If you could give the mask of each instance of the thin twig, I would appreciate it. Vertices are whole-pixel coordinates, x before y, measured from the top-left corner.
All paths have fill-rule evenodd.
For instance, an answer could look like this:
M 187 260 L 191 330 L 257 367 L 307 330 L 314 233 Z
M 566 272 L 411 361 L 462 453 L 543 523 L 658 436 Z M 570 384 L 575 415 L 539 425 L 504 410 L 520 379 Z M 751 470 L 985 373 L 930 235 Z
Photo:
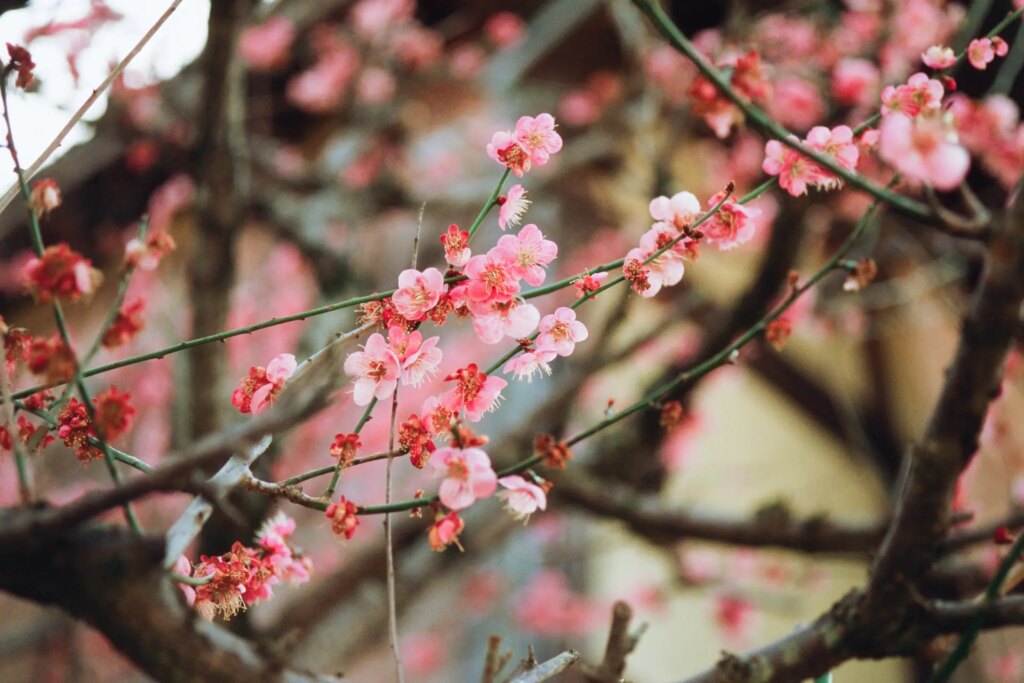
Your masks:
M 35 501 L 35 495 L 33 478 L 27 451 L 21 440 L 19 430 L 16 423 L 14 407 L 11 395 L 11 380 L 4 354 L 0 352 L 0 396 L 4 400 L 2 425 L 6 430 L 12 445 L 19 483 L 19 492 L 22 502 L 27 504 Z
M 399 647 L 395 582 L 395 573 L 392 532 L 392 521 L 391 514 L 387 513 L 384 517 L 386 560 L 386 579 L 390 644 L 395 665 L 397 682 L 404 683 L 404 676 Z M 396 385 L 392 398 L 388 448 L 389 456 L 387 460 L 385 497 L 386 504 L 390 504 L 392 493 L 392 469 L 395 432 L 398 403 L 398 389 Z
M 948 679 L 966 658 L 984 622 L 984 613 L 979 611 L 962 634 L 957 645 L 930 677 L 929 683 L 942 683 Z M 1020 534 L 1015 541 L 1001 563 L 997 572 L 985 590 L 982 604 L 987 606 L 995 601 L 1006 578 L 1024 550 L 1024 534 Z
M 510 683 L 539 683 L 548 680 L 572 667 L 580 658 L 579 652 L 572 650 L 568 650 L 538 665 L 534 668 L 514 678 Z

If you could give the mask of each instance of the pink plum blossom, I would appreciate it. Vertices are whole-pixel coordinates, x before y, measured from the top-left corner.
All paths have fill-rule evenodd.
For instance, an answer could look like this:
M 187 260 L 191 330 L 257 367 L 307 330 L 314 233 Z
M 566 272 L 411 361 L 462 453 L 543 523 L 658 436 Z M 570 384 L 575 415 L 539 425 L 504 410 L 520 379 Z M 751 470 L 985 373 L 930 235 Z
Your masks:
M 674 249 L 670 249 L 644 265 L 646 280 L 648 285 L 640 294 L 646 298 L 654 297 L 662 287 L 675 285 L 682 280 L 685 267 L 681 256 Z M 662 247 L 659 243 L 659 228 L 655 226 L 641 237 L 639 247 L 631 249 L 626 255 L 624 268 L 628 267 L 632 261 L 644 262 Z
M 501 378 L 490 376 L 480 371 L 474 362 L 445 377 L 446 381 L 453 381 L 457 384 L 440 398 L 440 402 L 455 412 L 463 409 L 469 422 L 478 422 L 484 414 L 495 408 L 503 390 L 508 384 Z
M 457 397 L 451 393 L 440 396 L 431 396 L 425 399 L 421 407 L 419 418 L 427 432 L 433 436 L 444 434 L 449 432 L 456 417 L 460 406 L 456 404 Z
M 505 196 L 500 199 L 499 216 L 499 227 L 503 232 L 507 227 L 518 225 L 531 202 L 525 198 L 526 192 L 522 185 L 516 184 L 511 186 Z
M 708 241 L 714 244 L 721 250 L 730 250 L 751 240 L 755 234 L 756 228 L 755 220 L 761 213 L 760 209 L 738 203 L 731 197 L 722 204 L 717 213 L 704 224 L 703 231 Z M 725 196 L 725 192 L 719 192 L 708 200 L 709 208 L 717 205 Z
M 833 129 L 823 126 L 815 126 L 808 132 L 805 144 L 809 148 L 832 157 L 841 166 L 849 170 L 855 170 L 859 159 L 859 151 L 853 138 L 852 130 L 848 126 L 842 125 Z M 831 172 L 823 168 L 818 168 L 819 177 L 816 182 L 818 187 L 824 189 L 834 189 L 842 186 L 842 180 Z
M 515 176 L 521 177 L 531 169 L 532 161 L 531 155 L 511 132 L 499 131 L 493 134 L 491 142 L 487 145 L 486 150 L 489 157 L 510 169 Z
M 602 105 L 594 93 L 586 90 L 574 90 L 565 94 L 559 102 L 558 109 L 560 118 L 571 126 L 587 126 L 597 121 L 602 112 Z
M 518 119 L 515 128 L 516 139 L 523 148 L 529 153 L 531 162 L 539 166 L 545 165 L 552 154 L 556 153 L 562 148 L 562 139 L 555 131 L 556 124 L 553 116 L 547 113 L 541 113 L 537 117 L 523 116 Z
M 435 374 L 442 359 L 442 350 L 436 347 L 441 339 L 437 336 L 423 340 L 422 333 L 417 330 L 410 332 L 400 325 L 392 325 L 388 331 L 388 343 L 393 353 L 398 360 L 401 368 L 400 379 L 401 383 L 406 386 L 418 386 L 426 379 Z
M 382 399 L 387 398 L 396 389 L 401 370 L 399 361 L 383 336 L 376 332 L 369 337 L 363 351 L 359 351 L 349 354 L 344 363 L 344 372 L 355 378 L 353 395 L 356 405 L 364 406 L 369 404 L 373 398 Z
M 314 114 L 323 114 L 332 111 L 342 103 L 347 88 L 359 65 L 359 55 L 355 48 L 350 45 L 339 43 L 320 59 L 312 68 L 297 75 L 289 81 L 286 90 L 288 100 L 297 107 Z
M 919 72 L 912 75 L 905 84 L 894 86 L 886 86 L 881 93 L 882 105 L 881 111 L 884 116 L 894 113 L 901 113 L 912 117 L 923 111 L 930 111 L 937 110 L 940 106 L 945 90 L 941 82 L 935 79 L 929 78 L 927 74 Z
M 1006 42 L 998 37 L 990 38 L 985 37 L 972 40 L 968 47 L 967 52 L 968 61 L 977 69 L 981 70 L 985 70 L 988 64 L 992 62 L 996 56 L 1005 56 L 1008 51 L 1008 46 Z
M 546 509 L 546 494 L 543 488 L 534 483 L 530 482 L 518 475 L 511 475 L 498 479 L 498 483 L 506 490 L 499 493 L 499 497 L 505 499 L 507 508 L 516 520 L 522 520 L 525 524 L 534 512 Z
M 540 316 L 536 307 L 518 298 L 514 297 L 506 301 L 493 301 L 488 304 L 480 304 L 470 299 L 468 306 L 473 316 L 473 327 L 481 341 L 490 344 L 497 344 L 504 338 L 520 339 L 526 337 L 536 329 Z
M 546 240 L 538 227 L 534 224 L 526 224 L 516 236 L 506 235 L 500 237 L 495 248 L 492 252 L 503 255 L 507 261 L 509 272 L 515 277 L 524 281 L 533 286 L 539 286 L 545 281 L 546 273 L 543 267 L 552 262 L 557 256 L 558 246 L 552 241 Z
M 608 277 L 608 272 L 603 272 L 592 274 L 585 274 L 573 281 L 573 285 L 577 292 L 577 298 L 581 298 L 599 289 Z
M 469 236 L 468 231 L 459 229 L 458 225 L 450 224 L 445 234 L 441 235 L 441 240 L 444 250 L 446 262 L 451 266 L 455 268 L 461 268 L 467 264 L 472 254 L 468 246 Z
M 559 307 L 555 312 L 544 317 L 539 323 L 539 335 L 536 342 L 538 350 L 547 350 L 554 351 L 557 355 L 566 357 L 572 354 L 576 343 L 586 340 L 588 336 L 588 331 L 583 323 L 577 320 L 575 311 L 567 307 Z
M 820 168 L 812 161 L 795 150 L 783 144 L 777 140 L 769 140 L 765 146 L 765 158 L 762 165 L 763 170 L 769 175 L 778 176 L 779 185 L 792 196 L 799 196 L 805 194 L 809 185 L 817 184 L 820 179 Z
M 410 23 L 398 29 L 392 40 L 391 48 L 398 61 L 407 68 L 414 70 L 419 70 L 428 68 L 437 62 L 442 55 L 444 46 L 444 38 L 436 31 L 417 24 Z
M 439 671 L 445 665 L 447 649 L 440 633 L 435 631 L 416 634 L 404 639 L 401 650 L 401 656 L 408 675 L 417 680 L 423 679 Z
M 297 366 L 295 358 L 292 354 L 279 354 L 265 367 L 251 367 L 247 376 L 243 378 L 232 394 L 231 403 L 242 413 L 258 413 L 267 408 L 281 391 L 285 383 L 293 374 Z
M 458 287 L 468 299 L 483 305 L 498 301 L 507 301 L 519 292 L 518 278 L 513 274 L 513 265 L 510 261 L 511 256 L 508 251 L 494 248 L 484 255 L 477 255 L 470 258 L 463 271 L 469 280 Z
M 926 51 L 921 54 L 921 59 L 924 64 L 930 68 L 938 70 L 945 69 L 953 65 L 956 61 L 956 56 L 952 48 L 938 45 L 932 45 Z
M 401 272 L 398 279 L 398 289 L 392 297 L 395 307 L 402 316 L 408 320 L 415 322 L 424 320 L 428 312 L 436 306 L 446 288 L 443 275 L 437 268 L 428 268 L 421 272 L 414 269 L 406 269 Z
M 297 367 L 295 355 L 286 353 L 278 355 L 270 361 L 266 368 L 266 378 L 269 382 L 256 389 L 252 396 L 251 409 L 253 414 L 259 414 L 272 403 L 273 399 L 283 387 L 285 382 L 293 375 Z
M 303 583 L 309 580 L 312 566 L 308 558 L 297 555 L 288 542 L 295 530 L 296 526 L 295 520 L 281 512 L 267 519 L 261 526 L 256 535 L 256 543 L 266 551 L 264 562 L 268 562 L 274 569 L 277 576 L 295 583 Z
M 652 218 L 665 223 L 679 231 L 689 228 L 701 214 L 701 208 L 700 203 L 696 196 L 689 192 L 683 191 L 675 194 L 671 197 L 661 196 L 652 199 L 649 205 L 649 211 Z
M 970 163 L 969 153 L 959 144 L 957 134 L 949 118 L 939 113 L 912 118 L 899 113 L 892 113 L 884 119 L 880 127 L 879 156 L 902 174 L 909 181 L 928 185 L 940 190 L 950 190 L 956 188 L 966 176 Z
M 486 498 L 493 494 L 497 486 L 497 477 L 491 465 L 490 459 L 484 451 L 478 448 L 461 449 L 452 447 L 437 448 L 430 461 L 436 472 L 445 476 L 439 488 L 439 500 L 451 510 L 462 510 L 472 505 L 477 499 Z
M 744 598 L 732 595 L 724 594 L 715 598 L 714 617 L 726 638 L 733 643 L 741 643 L 748 637 L 753 626 L 756 615 L 753 604 Z
M 532 383 L 533 375 L 540 372 L 547 375 L 551 374 L 550 362 L 558 355 L 553 351 L 537 349 L 532 351 L 526 351 L 515 356 L 505 363 L 502 370 L 505 374 L 511 374 L 520 381 L 525 379 L 528 383 Z
M 386 103 L 393 97 L 397 87 L 397 81 L 390 71 L 379 67 L 368 67 L 362 71 L 356 84 L 356 93 L 360 102 L 371 105 Z
M 464 529 L 465 524 L 456 511 L 452 511 L 445 515 L 438 514 L 434 523 L 428 531 L 428 541 L 433 550 L 440 552 L 445 550 L 449 544 L 454 544 L 462 550 L 458 537 Z

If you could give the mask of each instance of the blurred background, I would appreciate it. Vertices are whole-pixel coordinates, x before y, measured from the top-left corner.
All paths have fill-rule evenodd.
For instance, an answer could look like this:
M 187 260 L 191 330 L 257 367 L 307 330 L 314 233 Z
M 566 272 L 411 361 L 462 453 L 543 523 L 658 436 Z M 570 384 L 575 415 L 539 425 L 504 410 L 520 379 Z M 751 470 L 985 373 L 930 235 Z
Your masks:
M 553 113 L 566 146 L 522 181 L 532 202 L 526 217 L 560 245 L 550 280 L 623 256 L 650 225 L 649 199 L 688 189 L 704 201 L 733 181 L 741 195 L 762 182 L 763 139 L 740 122 L 720 137 L 692 107 L 693 67 L 663 44 L 628 0 L 405 1 L 281 0 L 274 2 L 187 0 L 75 129 L 43 176 L 57 180 L 64 202 L 42 225 L 47 243 L 66 241 L 106 273 L 93 299 L 67 309 L 75 336 L 91 340 L 115 294 L 124 247 L 144 213 L 178 245 L 156 270 L 135 273 L 126 301 L 143 301 L 144 329 L 127 345 L 97 355 L 98 364 L 389 287 L 408 264 L 421 220 L 420 267 L 443 263 L 438 237 L 452 222 L 467 228 L 502 172 L 483 151 L 494 131 L 510 129 L 521 114 Z M 853 257 L 874 257 L 879 277 L 862 291 L 844 291 L 842 277 L 829 278 L 785 315 L 785 334 L 748 344 L 735 361 L 678 394 L 686 417 L 673 431 L 661 428 L 657 411 L 642 414 L 581 445 L 544 511 L 522 526 L 489 501 L 466 514 L 465 551 L 431 552 L 422 520 L 399 520 L 396 543 L 402 653 L 410 681 L 479 681 L 488 635 L 498 634 L 517 661 L 532 644 L 541 659 L 573 646 L 595 663 L 602 654 L 614 600 L 626 600 L 646 627 L 626 675 L 638 683 L 674 682 L 713 665 L 723 650 L 741 651 L 770 642 L 820 614 L 867 575 L 868 552 L 807 553 L 713 543 L 683 534 L 642 533 L 585 504 L 585 491 L 624 486 L 637 501 L 765 525 L 816 517 L 848 525 L 885 521 L 905 446 L 921 433 L 953 352 L 966 297 L 979 272 L 978 251 L 896 216 L 884 215 Z M 510 385 L 501 408 L 479 425 L 497 465 L 527 456 L 535 433 L 569 434 L 634 401 L 656 382 L 707 357 L 757 321 L 785 293 L 790 269 L 807 276 L 830 256 L 868 203 L 850 190 L 793 198 L 774 189 L 753 204 L 761 210 L 755 239 L 731 251 L 705 248 L 679 285 L 650 300 L 614 289 L 581 310 L 592 336 L 548 378 Z M 962 44 L 1003 17 L 1011 3 L 994 1 L 983 12 L 936 0 L 689 3 L 682 0 L 665 5 L 702 50 L 718 59 L 756 49 L 773 92 L 766 109 L 792 131 L 863 120 L 872 114 L 882 85 L 905 80 L 930 44 Z M 380 524 L 368 518 L 352 541 L 341 542 L 320 513 L 253 496 L 238 497 L 250 524 L 217 519 L 189 554 L 223 553 L 278 508 L 296 517 L 296 540 L 315 564 L 310 584 L 284 588 L 228 625 L 241 633 L 282 647 L 295 664 L 368 683 L 389 677 Z M 197 437 L 240 418 L 229 397 L 248 369 L 287 351 L 303 358 L 357 323 L 344 310 L 117 370 L 89 380 L 97 390 L 113 385 L 130 391 L 139 414 L 117 446 L 152 463 Z M 166 8 L 161 2 L 41 0 L 0 2 L 0 39 L 30 48 L 38 82 L 9 98 L 13 131 L 23 162 L 36 158 L 79 104 Z M 60 612 L 0 595 L 0 681 L 147 681 L 98 634 Z M 971 529 L 1024 503 L 1024 370 L 1016 356 L 957 501 Z M 333 406 L 277 441 L 260 463 L 263 478 L 277 480 L 333 462 L 328 452 L 334 433 L 350 431 L 362 411 L 343 390 Z M 24 293 L 20 272 L 31 254 L 23 207 L 17 201 L 0 214 L 0 309 L 6 322 L 42 337 L 52 333 L 50 314 Z M 108 484 L 102 466 L 83 470 L 59 441 L 33 461 L 41 491 L 56 503 Z M 1021 634 L 1008 630 L 984 636 L 957 681 L 1024 681 Z M 507 349 L 482 344 L 466 323 L 449 322 L 440 332 L 448 353 L 438 380 L 400 395 L 399 415 L 415 411 L 447 373 L 471 361 L 487 365 Z M 952 564 L 934 589 L 944 596 L 973 597 L 998 559 L 996 547 L 984 543 Z M 1023 147 L 1017 142 L 972 169 L 972 184 L 989 203 L 1002 201 Z M 852 663 L 835 672 L 836 682 L 924 680 L 929 652 L 918 661 Z M 339 490 L 362 505 L 384 501 L 382 462 L 347 471 Z M 1017 110 L 1015 74 L 963 72 L 959 89 L 973 95 L 997 92 Z M 167 528 L 189 499 L 166 494 L 138 506 L 146 528 Z M 430 473 L 399 465 L 394 497 L 404 499 L 437 486 Z M 387 448 L 387 419 L 371 420 L 361 438 L 367 454 Z M 0 504 L 18 501 L 13 460 L 0 456 Z M 543 314 L 574 299 L 571 289 L 538 300 Z M 492 214 L 478 236 L 481 251 L 501 234 Z M 868 163 L 866 173 L 885 182 L 885 171 Z M 38 380 L 23 372 L 18 389 Z

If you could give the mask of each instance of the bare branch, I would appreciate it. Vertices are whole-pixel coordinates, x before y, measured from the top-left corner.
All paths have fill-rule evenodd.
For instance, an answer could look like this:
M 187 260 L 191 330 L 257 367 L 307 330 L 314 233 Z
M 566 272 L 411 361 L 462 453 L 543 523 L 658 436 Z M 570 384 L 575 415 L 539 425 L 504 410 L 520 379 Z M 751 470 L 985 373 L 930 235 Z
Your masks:
M 785 509 L 778 507 L 766 508 L 761 514 L 751 518 L 737 518 L 681 510 L 667 505 L 653 496 L 638 494 L 635 490 L 592 477 L 579 468 L 569 473 L 549 476 L 555 485 L 551 495 L 601 516 L 621 520 L 635 532 L 657 543 L 674 543 L 684 539 L 700 539 L 756 547 L 778 547 L 812 553 L 867 553 L 876 547 L 884 532 L 884 527 L 879 524 L 865 525 L 847 525 L 831 522 L 823 516 L 800 519 L 792 518 Z
M 635 648 L 641 636 L 646 629 L 646 625 L 642 625 L 635 633 L 630 633 L 629 628 L 633 613 L 629 605 L 622 601 L 617 601 L 612 607 L 612 620 L 603 660 L 600 666 L 595 668 L 584 665 L 584 677 L 593 683 L 619 683 L 626 668 L 626 658 Z
M 534 668 L 512 679 L 511 683 L 539 683 L 548 680 L 572 667 L 580 658 L 580 654 L 573 650 L 568 650 L 540 664 Z
M 56 606 L 92 625 L 142 670 L 160 680 L 184 680 L 200 683 L 243 683 L 271 680 L 287 683 L 313 683 L 338 680 L 286 668 L 251 643 L 199 617 L 189 608 L 160 565 L 165 550 L 163 537 L 137 537 L 126 528 L 92 524 L 65 531 L 58 539 L 33 537 L 7 547 L 0 554 L 0 588 L 27 599 Z M 46 511 L 25 509 L 0 511 L 2 526 L 32 526 L 21 519 L 39 516 Z

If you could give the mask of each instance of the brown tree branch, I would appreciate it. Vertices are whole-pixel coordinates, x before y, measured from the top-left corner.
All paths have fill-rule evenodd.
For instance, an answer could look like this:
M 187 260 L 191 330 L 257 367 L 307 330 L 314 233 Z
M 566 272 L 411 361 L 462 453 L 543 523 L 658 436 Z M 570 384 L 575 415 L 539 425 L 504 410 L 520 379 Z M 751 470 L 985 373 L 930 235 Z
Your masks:
M 949 528 L 950 506 L 957 478 L 977 450 L 978 437 L 990 403 L 997 395 L 1005 361 L 1020 326 L 1019 317 L 1024 294 L 1024 208 L 1019 201 L 1012 210 L 1003 215 L 1001 229 L 994 234 L 988 252 L 986 270 L 962 329 L 959 345 L 936 406 L 923 436 L 909 452 L 907 473 L 893 522 L 872 572 L 871 593 L 879 607 L 894 587 L 921 576 L 937 556 L 940 543 Z
M 698 539 L 754 547 L 778 547 L 810 553 L 866 553 L 877 547 L 885 528 L 879 524 L 859 525 L 835 523 L 822 516 L 796 520 L 784 510 L 772 506 L 753 518 L 722 516 L 706 513 L 680 510 L 650 495 L 639 494 L 636 490 L 596 478 L 578 468 L 570 472 L 549 477 L 555 485 L 552 491 L 553 498 L 578 506 L 594 514 L 622 521 L 634 532 L 656 543 L 676 543 L 685 539 Z
M 938 555 L 949 527 L 950 507 L 955 481 L 976 450 L 977 441 L 989 403 L 997 394 L 1005 359 L 1019 329 L 1019 311 L 1024 298 L 1024 214 L 1019 204 L 1005 214 L 988 247 L 986 269 L 963 327 L 959 345 L 937 405 L 921 439 L 910 451 L 909 466 L 895 516 L 874 567 L 868 588 L 850 593 L 814 623 L 777 642 L 743 657 L 725 655 L 715 668 L 689 680 L 693 683 L 756 681 L 766 683 L 800 680 L 823 674 L 847 659 L 910 654 L 943 629 L 928 618 L 926 607 L 920 604 L 913 584 L 923 579 Z
M 550 679 L 567 670 L 579 661 L 580 653 L 573 650 L 568 650 L 513 678 L 511 683 L 541 683 Z
M 583 676 L 592 683 L 619 683 L 626 668 L 626 658 L 635 648 L 642 634 L 646 629 L 646 625 L 642 625 L 635 633 L 630 633 L 629 628 L 633 613 L 629 605 L 622 601 L 616 601 L 612 609 L 612 621 L 602 663 L 597 667 L 583 666 Z
M 250 683 L 254 681 L 279 681 L 283 683 L 310 683 L 338 680 L 285 668 L 273 658 L 250 643 L 196 616 L 160 567 L 164 552 L 163 537 L 137 537 L 125 528 L 94 524 L 64 531 L 57 539 L 31 537 L 20 543 L 5 545 L 0 553 L 0 588 L 21 597 L 56 606 L 92 625 L 142 670 L 159 680 L 204 683 Z M 0 510 L 0 527 L 32 527 L 32 522 L 23 520 L 42 514 L 37 509 Z

